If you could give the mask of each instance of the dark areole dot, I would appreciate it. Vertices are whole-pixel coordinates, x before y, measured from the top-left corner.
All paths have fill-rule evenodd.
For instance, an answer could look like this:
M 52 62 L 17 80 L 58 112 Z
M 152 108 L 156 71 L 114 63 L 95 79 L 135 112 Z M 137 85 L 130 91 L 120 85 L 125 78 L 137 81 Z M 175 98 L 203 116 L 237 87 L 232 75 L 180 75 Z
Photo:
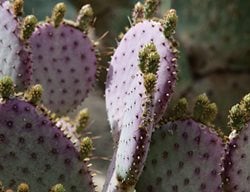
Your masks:
M 45 164 L 45 171 L 50 170 L 51 169 L 51 165 L 49 164 Z
M 211 173 L 213 176 L 217 176 L 217 172 L 214 168 L 211 172 Z
M 12 107 L 13 111 L 18 112 L 18 105 L 16 104 L 15 103 Z
M 171 176 L 172 174 L 172 170 L 167 170 L 167 176 Z
M 57 155 L 58 154 L 58 150 L 55 148 L 54 147 L 51 151 L 52 154 Z
M 30 111 L 30 107 L 26 106 L 25 109 L 25 111 L 29 112 Z
M 153 186 L 152 185 L 148 185 L 147 187 L 147 191 L 149 192 L 153 192 Z
M 178 150 L 179 148 L 179 144 L 177 143 L 174 144 L 174 149 Z
M 197 168 L 195 168 L 194 172 L 196 173 L 194 174 L 198 174 L 196 175 L 200 174 L 200 168 L 198 166 Z
M 204 153 L 203 156 L 206 160 L 209 159 L 209 154 L 208 153 Z
M 178 165 L 180 167 L 178 168 L 183 168 L 184 164 L 181 160 Z
M 166 151 L 165 150 L 162 154 L 163 159 L 165 159 L 165 161 L 168 157 L 168 152 Z
M 203 190 L 206 189 L 206 184 L 205 183 L 201 183 L 200 187 L 202 191 Z
M 25 143 L 25 139 L 23 137 L 19 137 L 18 141 L 20 144 L 24 144 Z
M 162 182 L 162 178 L 161 177 L 157 177 L 156 180 L 156 185 L 160 185 Z
M 58 178 L 59 181 L 65 181 L 65 175 L 61 174 L 60 174 Z
M 16 156 L 15 152 L 11 151 L 10 153 L 9 151 L 9 156 L 12 157 L 16 157 Z
M 38 183 L 42 183 L 42 178 L 40 177 L 38 177 L 37 180 Z
M 27 167 L 23 167 L 25 168 L 22 168 L 22 173 L 27 174 L 29 173 L 29 169 Z
M 5 135 L 4 134 L 0 134 L 0 144 L 5 142 L 6 140 Z
M 178 192 L 178 186 L 177 185 L 173 185 L 172 187 L 172 191 L 174 192 Z
M 41 136 L 37 139 L 39 144 L 44 143 L 44 138 L 45 137 Z
M 198 136 L 193 140 L 198 144 L 200 144 L 200 136 Z
M 12 128 L 13 126 L 13 121 L 7 121 L 6 125 L 7 125 L 8 128 Z
M 187 178 L 185 178 L 184 181 L 184 185 L 188 185 L 190 182 L 191 181 Z
M 33 160 L 36 160 L 37 158 L 37 154 L 35 153 L 31 153 L 31 155 L 30 155 Z
M 12 178 L 9 182 L 9 185 L 8 186 L 12 188 L 16 183 L 17 182 L 13 179 Z
M 27 129 L 31 129 L 32 128 L 32 124 L 30 123 L 26 123 L 25 128 Z
M 248 140 L 248 136 L 245 135 L 243 138 L 244 141 L 247 141 Z
M 246 156 L 246 154 L 242 154 L 241 157 L 241 159 L 244 159 Z
M 67 166 L 68 165 L 71 163 L 71 160 L 69 159 L 65 159 L 64 162 Z
M 71 190 L 75 191 L 76 190 L 76 186 L 72 185 L 70 188 Z

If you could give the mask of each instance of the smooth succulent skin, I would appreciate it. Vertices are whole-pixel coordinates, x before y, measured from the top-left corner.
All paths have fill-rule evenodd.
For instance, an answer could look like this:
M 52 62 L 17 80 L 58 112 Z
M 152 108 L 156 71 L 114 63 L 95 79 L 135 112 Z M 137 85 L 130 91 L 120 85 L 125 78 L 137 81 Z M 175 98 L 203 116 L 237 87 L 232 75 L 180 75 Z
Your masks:
M 111 178 L 117 178 L 121 185 L 120 190 L 132 190 L 142 170 L 147 153 L 154 122 L 158 121 L 166 108 L 167 102 L 172 92 L 176 78 L 176 57 L 172 49 L 174 47 L 171 40 L 166 38 L 163 32 L 164 31 L 162 23 L 150 20 L 146 20 L 135 25 L 125 34 L 118 47 L 115 51 L 110 64 L 106 87 L 106 105 L 110 124 L 115 144 L 117 148 L 116 166 L 114 173 L 117 175 Z M 146 59 L 156 59 L 159 55 L 158 67 L 152 67 L 153 71 L 147 72 L 147 68 L 140 62 L 151 63 Z M 149 44 L 154 44 L 156 54 L 148 53 L 152 58 L 147 58 L 143 61 L 144 57 L 141 53 Z M 154 74 L 154 69 L 156 69 L 156 82 L 151 81 Z M 153 85 L 151 91 L 147 89 L 147 85 L 150 85 L 150 81 Z M 151 71 L 151 66 L 148 67 Z
M 124 109 L 124 105 L 129 106 L 137 107 L 142 105 L 144 92 L 143 79 L 139 71 L 138 60 L 138 55 L 142 48 L 153 40 L 153 43 L 156 45 L 157 51 L 160 56 L 160 61 L 158 73 L 157 72 L 158 78 L 156 86 L 156 92 L 154 96 L 154 101 L 156 117 L 159 118 L 166 107 L 166 104 L 170 96 L 176 77 L 176 63 L 172 61 L 175 57 L 170 48 L 171 42 L 165 38 L 163 33 L 160 32 L 164 30 L 160 23 L 153 21 L 144 21 L 139 23 L 130 29 L 123 38 L 115 52 L 112 58 L 107 78 L 106 91 L 106 104 L 108 112 L 108 117 L 115 140 L 117 140 L 119 133 L 121 130 L 121 123 Z M 142 113 L 142 110 L 135 114 L 131 114 L 132 117 Z M 125 101 L 125 95 L 127 101 Z
M 235 134 L 231 139 L 227 146 L 227 155 L 225 156 L 224 163 L 225 170 L 223 174 L 225 181 L 225 185 L 224 185 L 226 192 L 235 191 L 248 191 L 250 186 L 249 180 L 250 178 L 250 174 L 249 163 L 250 161 L 248 153 L 249 151 L 249 143 L 248 139 L 250 136 L 250 123 L 248 123 L 239 134 Z
M 249 184 L 250 176 L 249 161 L 250 161 L 248 153 L 249 153 L 249 149 L 250 145 L 249 146 L 250 128 L 250 93 L 242 99 L 240 103 L 233 106 L 230 111 L 229 116 L 229 126 L 233 129 L 229 137 L 229 140 L 226 147 L 226 154 L 223 161 L 224 169 L 223 173 L 224 183 L 224 187 L 226 192 L 235 191 L 248 191 L 250 187 L 250 182 Z
M 18 183 L 28 183 L 30 190 L 36 192 L 47 191 L 56 183 L 62 183 L 67 191 L 94 191 L 94 188 L 91 176 L 86 164 L 80 160 L 79 155 L 73 144 L 53 123 L 32 105 L 24 101 L 17 99 L 11 99 L 0 104 L 0 149 L 1 153 L 0 158 L 0 178 L 7 187 L 15 188 Z
M 0 77 L 7 76 L 7 75 L 11 77 L 16 85 L 17 90 L 24 90 L 30 84 L 31 78 L 31 65 L 30 54 L 22 41 L 19 37 L 20 22 L 13 12 L 11 3 L 8 1 L 4 1 L 6 2 L 0 3 L 0 48 Z
M 111 159 L 109 167 L 107 171 L 105 182 L 102 189 L 102 192 L 114 192 L 116 191 L 116 187 L 118 184 L 118 183 L 115 172 L 115 168 L 116 156 L 117 153 L 116 148 L 113 154 L 112 159 Z
M 32 51 L 33 71 L 32 82 L 41 84 L 44 87 L 44 91 L 42 99 L 42 103 L 52 110 L 52 111 L 60 114 L 64 114 L 70 111 L 79 105 L 87 96 L 95 81 L 96 69 L 96 57 L 94 48 L 87 35 L 74 27 L 67 24 L 62 24 L 56 27 L 49 23 L 43 23 L 37 27 L 28 42 L 29 42 Z
M 164 125 L 153 133 L 149 152 L 144 171 L 143 172 L 136 187 L 137 191 L 154 192 L 167 192 L 171 191 L 178 192 L 194 191 L 211 192 L 209 191 L 217 192 L 221 192 L 221 186 L 222 180 L 220 176 L 222 167 L 220 166 L 222 158 L 224 154 L 224 145 L 222 139 L 211 129 L 191 119 L 187 119 L 185 120 L 178 120 L 174 122 L 170 122 Z

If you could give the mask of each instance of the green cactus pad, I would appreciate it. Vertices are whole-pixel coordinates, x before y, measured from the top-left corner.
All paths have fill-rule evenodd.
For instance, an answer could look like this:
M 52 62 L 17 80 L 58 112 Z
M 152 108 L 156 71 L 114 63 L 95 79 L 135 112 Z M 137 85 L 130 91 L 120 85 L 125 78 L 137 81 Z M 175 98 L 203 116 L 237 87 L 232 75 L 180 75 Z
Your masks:
M 49 191 L 51 187 L 60 182 L 65 187 L 66 191 L 75 192 L 79 192 L 86 191 L 90 192 L 94 191 L 94 187 L 90 173 L 85 162 L 81 162 L 79 153 L 75 148 L 72 142 L 61 132 L 59 128 L 54 125 L 38 108 L 24 101 L 17 99 L 12 99 L 0 104 L 0 180 L 4 183 L 6 187 L 15 188 L 21 183 L 26 183 L 29 185 L 30 191 L 35 192 Z
M 152 142 L 144 170 L 136 187 L 137 191 L 152 192 L 221 192 L 221 179 L 220 175 L 221 171 L 221 159 L 224 154 L 224 146 L 221 138 L 216 133 L 206 126 L 191 119 L 179 120 L 174 122 L 170 122 L 155 131 L 152 136 Z

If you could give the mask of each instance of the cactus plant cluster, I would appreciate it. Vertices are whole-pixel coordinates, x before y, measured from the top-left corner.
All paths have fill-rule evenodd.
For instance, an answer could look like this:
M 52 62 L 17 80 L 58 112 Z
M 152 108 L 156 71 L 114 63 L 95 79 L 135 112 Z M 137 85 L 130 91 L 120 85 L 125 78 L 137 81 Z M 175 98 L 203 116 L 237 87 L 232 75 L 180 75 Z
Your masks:
M 133 10 L 130 28 L 122 35 L 109 64 L 105 92 L 107 114 L 114 145 L 114 151 L 102 192 L 164 192 L 171 191 L 175 192 L 190 191 L 215 192 L 250 191 L 250 172 L 249 165 L 250 94 L 246 95 L 239 104 L 234 105 L 229 113 L 229 126 L 232 132 L 228 136 L 213 124 L 218 110 L 216 104 L 211 102 L 205 94 L 199 95 L 192 109 L 184 97 L 173 108 L 168 106 L 176 85 L 178 71 L 177 62 L 179 52 L 175 34 L 178 17 L 175 10 L 171 9 L 161 18 L 156 17 L 156 12 L 160 2 L 156 0 L 146 0 L 142 3 L 138 2 Z M 90 137 L 86 137 L 85 130 L 89 120 L 88 109 L 81 110 L 75 119 L 70 119 L 66 114 L 81 104 L 92 88 L 96 79 L 98 57 L 95 45 L 88 35 L 89 26 L 93 24 L 94 14 L 90 5 L 83 6 L 75 21 L 64 19 L 66 8 L 62 2 L 55 5 L 51 16 L 39 23 L 34 15 L 23 16 L 23 0 L 1 1 L 0 6 L 0 97 L 0 191 L 5 192 L 10 191 L 27 192 L 31 191 L 70 192 L 96 191 L 88 161 L 94 144 Z

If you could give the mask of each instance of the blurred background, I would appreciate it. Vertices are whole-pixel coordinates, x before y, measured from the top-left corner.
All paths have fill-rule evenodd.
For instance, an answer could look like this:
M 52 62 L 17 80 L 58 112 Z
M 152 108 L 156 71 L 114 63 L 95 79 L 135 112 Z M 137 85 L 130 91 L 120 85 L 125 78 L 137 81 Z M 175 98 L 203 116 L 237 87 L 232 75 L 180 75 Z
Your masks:
M 219 111 L 216 124 L 224 133 L 228 134 L 227 121 L 228 110 L 246 94 L 250 92 L 250 19 L 249 15 L 250 5 L 250 1 L 228 0 L 221 0 L 217 1 L 211 0 L 171 0 L 162 0 L 158 15 L 163 15 L 170 7 L 176 9 L 179 19 L 176 36 L 180 44 L 180 54 L 179 65 L 180 73 L 175 95 L 172 102 L 183 96 L 187 97 L 191 104 L 194 102 L 196 96 L 202 93 L 206 93 L 212 101 L 217 103 Z M 96 149 L 92 158 L 93 168 L 97 175 L 97 184 L 101 186 L 107 170 L 108 160 L 112 155 L 112 139 L 109 131 L 103 94 L 104 93 L 105 69 L 108 65 L 112 51 L 117 46 L 118 36 L 128 26 L 132 8 L 137 1 L 133 0 L 62 0 L 67 6 L 67 13 L 66 18 L 74 19 L 78 10 L 85 4 L 90 3 L 94 10 L 96 17 L 94 28 L 91 35 L 94 39 L 99 41 L 99 46 L 102 60 L 100 64 L 103 68 L 98 85 L 89 98 L 85 101 L 83 105 L 88 107 L 91 114 L 92 120 L 89 126 L 89 130 L 94 138 Z M 35 14 L 39 20 L 44 20 L 46 16 L 50 16 L 51 9 L 57 3 L 62 1 L 54 0 L 25 0 L 25 14 Z M 74 116 L 74 112 L 70 115 Z

